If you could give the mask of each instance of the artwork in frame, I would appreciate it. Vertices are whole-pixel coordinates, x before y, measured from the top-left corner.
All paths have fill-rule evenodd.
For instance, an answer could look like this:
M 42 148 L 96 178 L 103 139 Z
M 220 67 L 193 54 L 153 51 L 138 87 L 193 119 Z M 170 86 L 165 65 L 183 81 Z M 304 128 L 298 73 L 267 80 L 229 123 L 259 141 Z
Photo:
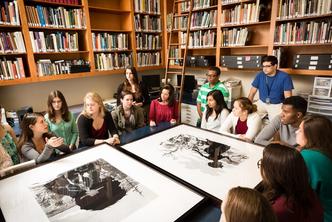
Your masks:
M 219 200 L 223 200 L 229 189 L 236 186 L 255 187 L 261 180 L 259 169 L 257 167 L 257 163 L 262 157 L 263 147 L 227 136 L 190 126 L 182 124 L 137 141 L 122 146 L 122 148 L 137 156 L 166 171 L 180 179 L 205 192 Z
M 33 221 L 111 221 L 157 221 L 175 221 L 191 209 L 203 202 L 204 197 L 197 193 L 122 153 L 108 145 L 104 144 L 90 149 L 5 179 L 0 181 L 0 206 L 6 221 L 26 221 L 26 217 Z

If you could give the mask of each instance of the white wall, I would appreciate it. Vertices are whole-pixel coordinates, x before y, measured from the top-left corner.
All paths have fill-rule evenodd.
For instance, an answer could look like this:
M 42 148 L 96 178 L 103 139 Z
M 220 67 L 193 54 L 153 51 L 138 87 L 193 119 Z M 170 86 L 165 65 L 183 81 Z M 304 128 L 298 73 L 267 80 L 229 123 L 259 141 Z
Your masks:
M 124 75 L 118 74 L 107 76 L 100 76 L 85 78 L 44 82 L 30 84 L 11 86 L 4 86 L 0 87 L 0 104 L 8 110 L 16 110 L 21 107 L 31 105 L 34 109 L 34 111 L 41 111 L 46 110 L 46 103 L 49 92 L 56 89 L 62 91 L 66 98 L 68 105 L 74 105 L 82 103 L 84 95 L 89 91 L 97 91 L 102 97 L 104 99 L 112 98 L 117 89 L 118 85 L 123 81 Z M 241 79 L 242 83 L 242 95 L 247 96 L 253 79 L 256 72 L 248 71 L 234 71 L 230 72 L 224 72 L 221 76 L 221 80 L 224 80 L 228 78 L 234 78 Z M 294 75 L 292 76 L 295 87 L 295 92 L 302 91 L 308 92 L 312 90 L 312 87 L 314 76 L 304 76 Z M 205 78 L 206 70 L 188 70 L 187 73 L 197 75 Z M 153 74 L 164 73 L 164 70 L 158 70 L 154 71 L 148 71 L 139 74 Z

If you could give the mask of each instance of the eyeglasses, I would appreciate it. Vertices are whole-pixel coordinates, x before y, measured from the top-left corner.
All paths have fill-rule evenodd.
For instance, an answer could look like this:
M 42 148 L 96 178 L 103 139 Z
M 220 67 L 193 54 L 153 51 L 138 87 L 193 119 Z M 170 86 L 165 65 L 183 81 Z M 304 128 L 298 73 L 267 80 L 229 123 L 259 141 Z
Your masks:
M 218 76 L 215 74 L 206 74 L 207 78 L 208 77 L 214 78 Z
M 262 159 L 261 159 L 257 161 L 257 164 L 258 170 L 261 166 Z
M 270 68 L 275 65 L 266 65 L 261 67 L 266 68 Z

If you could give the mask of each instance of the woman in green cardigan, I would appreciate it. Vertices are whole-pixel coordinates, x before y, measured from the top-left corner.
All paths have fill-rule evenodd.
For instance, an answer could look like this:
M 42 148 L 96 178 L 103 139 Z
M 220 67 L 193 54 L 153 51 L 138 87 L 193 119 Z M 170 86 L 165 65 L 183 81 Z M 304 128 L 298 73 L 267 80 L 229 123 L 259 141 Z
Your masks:
M 317 194 L 324 209 L 324 221 L 328 222 L 332 221 L 332 122 L 326 117 L 318 115 L 308 115 L 303 120 L 297 132 L 296 139 L 297 142 L 301 148 L 301 153 L 305 161 L 309 173 L 311 186 Z
M 47 103 L 48 107 L 48 111 L 46 115 L 45 114 L 45 119 L 48 124 L 49 131 L 54 133 L 56 136 L 64 138 L 64 144 L 69 146 L 70 150 L 76 148 L 76 143 L 78 136 L 78 130 L 77 125 L 75 119 L 73 115 L 69 110 L 65 98 L 61 92 L 56 89 L 49 94 Z

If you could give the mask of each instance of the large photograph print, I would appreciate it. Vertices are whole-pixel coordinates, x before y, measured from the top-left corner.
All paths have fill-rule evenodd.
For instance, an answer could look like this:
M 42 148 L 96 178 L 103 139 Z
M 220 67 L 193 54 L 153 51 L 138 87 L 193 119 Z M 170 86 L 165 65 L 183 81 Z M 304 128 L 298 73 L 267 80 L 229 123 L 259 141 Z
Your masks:
M 262 158 L 263 147 L 259 146 L 226 136 L 186 125 L 180 125 L 172 128 L 123 146 L 124 149 L 140 157 L 198 188 L 208 193 L 218 199 L 223 200 L 230 188 L 237 186 L 254 187 L 260 182 L 261 178 L 257 164 L 258 160 Z
M 167 222 L 177 220 L 204 200 L 203 196 L 147 166 L 106 144 L 102 144 L 90 149 L 38 167 L 5 179 L 0 180 L 0 207 L 6 222 L 35 221 L 63 221 L 68 222 L 93 221 L 122 221 L 126 222 L 133 221 L 156 221 Z
M 119 221 L 125 218 L 128 212 L 133 212 L 156 197 L 156 194 L 128 176 L 102 159 L 91 162 L 61 174 L 53 180 L 45 184 L 32 186 L 31 188 L 35 194 L 36 199 L 50 220 L 50 221 L 69 220 L 75 218 L 75 220 L 83 220 L 87 217 L 92 217 L 105 211 L 110 210 L 108 216 Z

